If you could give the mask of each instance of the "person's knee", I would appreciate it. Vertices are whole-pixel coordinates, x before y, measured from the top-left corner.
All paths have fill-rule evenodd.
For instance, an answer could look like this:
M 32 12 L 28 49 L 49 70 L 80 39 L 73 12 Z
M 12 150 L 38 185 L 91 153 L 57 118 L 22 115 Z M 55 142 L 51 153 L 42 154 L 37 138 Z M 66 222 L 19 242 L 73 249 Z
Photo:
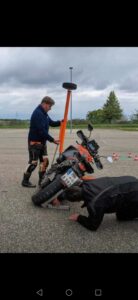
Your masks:
M 43 156 L 43 163 L 46 168 L 47 168 L 49 164 L 49 160 L 47 156 Z
M 49 164 L 49 160 L 48 157 L 43 157 L 43 162 L 40 163 L 40 170 L 41 172 L 45 172 Z
M 28 165 L 26 172 L 27 173 L 32 173 L 34 171 L 37 166 L 37 161 L 32 161 L 32 163 Z

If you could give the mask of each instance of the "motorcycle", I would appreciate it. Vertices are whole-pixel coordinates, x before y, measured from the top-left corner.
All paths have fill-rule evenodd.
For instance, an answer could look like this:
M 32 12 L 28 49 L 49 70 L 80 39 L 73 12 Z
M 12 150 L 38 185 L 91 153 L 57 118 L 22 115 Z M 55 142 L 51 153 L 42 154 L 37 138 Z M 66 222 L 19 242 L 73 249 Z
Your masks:
M 90 133 L 88 138 L 81 129 L 77 131 L 77 136 L 80 138 L 81 142 L 80 144 L 77 140 L 75 146 L 71 145 L 64 150 L 59 156 L 56 160 L 56 163 L 52 164 L 51 168 L 47 171 L 42 182 L 39 190 L 32 196 L 32 200 L 35 205 L 40 206 L 44 203 L 50 203 L 54 198 L 59 196 L 62 192 L 68 189 L 74 185 L 82 185 L 83 180 L 90 179 L 95 179 L 91 177 L 87 178 L 85 175 L 86 173 L 90 174 L 94 173 L 93 165 L 95 164 L 98 169 L 103 169 L 103 166 L 100 160 L 100 157 L 98 153 L 99 146 L 94 139 L 90 140 L 91 135 L 93 128 L 92 124 L 88 124 L 88 130 Z M 111 158 L 109 157 L 110 162 Z

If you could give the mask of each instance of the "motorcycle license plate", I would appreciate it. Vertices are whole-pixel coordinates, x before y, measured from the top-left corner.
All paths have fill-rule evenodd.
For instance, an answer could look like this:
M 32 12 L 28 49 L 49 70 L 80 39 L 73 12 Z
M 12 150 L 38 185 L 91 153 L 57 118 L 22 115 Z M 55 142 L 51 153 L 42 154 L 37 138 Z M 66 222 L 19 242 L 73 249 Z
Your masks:
M 79 178 L 72 169 L 69 169 L 61 178 L 61 179 L 66 186 L 69 187 L 73 185 L 73 184 L 79 180 Z

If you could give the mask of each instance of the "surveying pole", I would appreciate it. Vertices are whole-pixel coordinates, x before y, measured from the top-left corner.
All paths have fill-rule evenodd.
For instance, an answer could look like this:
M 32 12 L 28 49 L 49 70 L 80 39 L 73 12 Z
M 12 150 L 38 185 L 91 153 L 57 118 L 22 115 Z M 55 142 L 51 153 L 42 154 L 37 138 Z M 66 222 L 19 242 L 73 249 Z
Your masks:
M 67 94 L 65 108 L 64 115 L 64 119 L 61 123 L 60 127 L 59 138 L 60 141 L 59 150 L 60 155 L 63 151 L 64 145 L 65 134 L 67 122 L 68 117 L 69 103 L 70 105 L 71 92 L 72 90 L 76 90 L 77 89 L 77 85 L 73 83 L 68 82 L 70 83 L 68 83 L 66 82 L 62 84 L 63 88 L 67 90 Z
M 72 93 L 71 91 L 71 96 L 70 101 L 71 99 L 70 104 L 70 135 L 72 132 Z M 69 67 L 70 71 L 70 81 L 72 84 L 72 73 L 73 67 Z

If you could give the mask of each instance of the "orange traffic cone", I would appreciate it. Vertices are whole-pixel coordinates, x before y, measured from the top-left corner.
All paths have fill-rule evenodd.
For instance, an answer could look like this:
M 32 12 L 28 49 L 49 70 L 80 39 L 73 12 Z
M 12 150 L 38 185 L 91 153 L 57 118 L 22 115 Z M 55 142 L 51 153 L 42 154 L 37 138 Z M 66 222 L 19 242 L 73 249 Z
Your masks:
M 118 160 L 119 158 L 119 154 L 114 152 L 112 156 L 113 160 Z
M 132 153 L 130 151 L 128 154 L 128 158 L 132 158 Z
M 114 152 L 113 151 L 112 158 L 114 159 L 116 157 L 116 153 Z
M 118 160 L 119 158 L 119 156 L 117 154 L 114 158 L 114 160 Z

